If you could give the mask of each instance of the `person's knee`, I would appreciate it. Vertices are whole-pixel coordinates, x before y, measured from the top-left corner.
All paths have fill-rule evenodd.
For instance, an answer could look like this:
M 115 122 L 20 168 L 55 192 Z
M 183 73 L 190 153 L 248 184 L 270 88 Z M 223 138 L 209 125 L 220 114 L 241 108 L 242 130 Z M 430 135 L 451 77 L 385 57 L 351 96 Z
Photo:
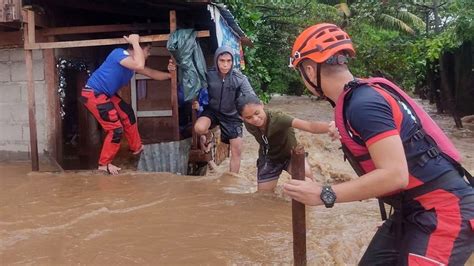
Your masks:
M 260 192 L 273 192 L 275 189 L 277 184 L 277 180 L 274 180 L 266 182 L 258 183 L 257 190 Z
M 208 131 L 209 127 L 210 126 L 206 125 L 205 121 L 201 120 L 199 120 L 195 123 L 194 128 L 195 132 L 199 135 L 203 135 L 204 134 Z

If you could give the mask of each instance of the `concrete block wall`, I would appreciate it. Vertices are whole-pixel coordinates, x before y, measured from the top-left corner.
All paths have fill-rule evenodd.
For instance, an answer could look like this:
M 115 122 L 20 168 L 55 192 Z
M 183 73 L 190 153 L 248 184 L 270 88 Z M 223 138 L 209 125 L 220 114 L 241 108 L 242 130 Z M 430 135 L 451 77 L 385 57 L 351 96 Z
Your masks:
M 26 155 L 30 152 L 29 133 L 28 102 L 26 72 L 26 68 L 23 49 L 0 49 L 0 154 L 8 154 L 8 152 L 19 153 Z M 47 143 L 46 120 L 46 98 L 43 56 L 41 51 L 33 51 L 33 71 L 35 87 L 38 149 L 41 154 L 46 148 Z

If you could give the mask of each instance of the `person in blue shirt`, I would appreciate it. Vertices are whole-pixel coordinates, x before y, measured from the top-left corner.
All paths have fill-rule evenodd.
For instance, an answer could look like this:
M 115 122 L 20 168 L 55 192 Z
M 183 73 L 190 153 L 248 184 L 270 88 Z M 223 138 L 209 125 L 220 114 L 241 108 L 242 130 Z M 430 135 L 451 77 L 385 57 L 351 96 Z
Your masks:
M 145 66 L 145 62 L 150 54 L 151 43 L 139 43 L 139 34 L 132 34 L 123 37 L 129 44 L 128 49 L 117 48 L 113 50 L 99 68 L 90 77 L 82 91 L 81 96 L 81 100 L 85 106 L 93 115 L 101 125 L 104 130 L 106 135 L 100 156 L 98 169 L 116 175 L 122 169 L 112 164 L 112 162 L 120 147 L 121 136 L 125 135 L 129 145 L 130 150 L 135 154 L 139 154 L 143 149 L 135 115 L 131 106 L 120 98 L 117 93 L 122 87 L 128 84 L 134 73 L 142 74 L 156 80 L 166 80 L 171 78 L 170 73 L 152 69 Z M 168 71 L 174 71 L 175 67 L 171 59 L 168 66 Z

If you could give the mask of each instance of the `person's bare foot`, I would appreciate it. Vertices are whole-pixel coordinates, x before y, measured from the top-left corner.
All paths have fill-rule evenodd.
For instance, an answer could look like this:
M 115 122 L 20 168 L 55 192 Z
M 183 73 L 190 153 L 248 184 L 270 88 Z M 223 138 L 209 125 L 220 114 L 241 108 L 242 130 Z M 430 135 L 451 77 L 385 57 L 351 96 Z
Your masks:
M 217 167 L 218 167 L 216 163 L 212 160 L 208 162 L 209 169 L 212 173 L 213 172 L 217 171 Z
M 210 151 L 211 149 L 213 144 L 214 136 L 212 132 L 210 131 L 205 135 L 201 135 L 200 138 L 200 144 L 201 150 L 205 153 L 211 152 Z
M 118 167 L 112 164 L 107 164 L 109 165 L 102 165 L 98 167 L 98 170 L 104 171 L 112 175 L 117 175 L 121 169 L 121 168 Z
M 132 152 L 133 155 L 138 155 L 144 150 L 144 146 L 142 144 L 141 147 L 136 151 Z

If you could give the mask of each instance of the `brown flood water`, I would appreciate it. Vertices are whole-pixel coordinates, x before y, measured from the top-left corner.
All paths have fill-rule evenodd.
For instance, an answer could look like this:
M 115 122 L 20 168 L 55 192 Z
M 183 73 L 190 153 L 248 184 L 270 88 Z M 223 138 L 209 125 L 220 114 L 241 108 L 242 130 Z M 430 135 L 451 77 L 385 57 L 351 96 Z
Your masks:
M 140 173 L 128 170 L 115 177 L 102 175 L 94 172 L 30 173 L 28 162 L 0 163 L 0 265 L 66 265 L 75 264 L 98 265 L 140 265 L 161 264 L 170 265 L 209 264 L 213 265 L 232 264 L 293 264 L 292 248 L 291 203 L 281 192 L 281 185 L 290 178 L 286 173 L 282 175 L 276 193 L 271 195 L 256 193 L 255 163 L 258 145 L 250 135 L 244 134 L 245 148 L 240 175 L 227 174 L 228 162 L 224 162 L 217 170 L 204 177 L 178 176 L 166 173 Z M 381 220 L 375 199 L 360 202 L 340 204 L 329 210 L 322 207 L 307 207 L 307 241 L 308 265 L 354 265 L 362 255 Z M 298 138 L 309 153 L 310 163 L 320 179 L 335 182 L 346 180 L 355 177 L 349 165 L 343 162 L 337 143 L 330 142 L 327 137 L 298 132 Z M 327 103 L 311 101 L 308 97 L 275 97 L 268 107 L 284 110 L 301 119 L 331 120 L 331 113 Z M 435 117 L 454 139 L 465 156 L 467 169 L 474 170 L 474 134 L 470 129 L 460 130 L 453 129 L 451 119 L 443 117 Z M 474 265 L 473 257 L 467 265 Z

